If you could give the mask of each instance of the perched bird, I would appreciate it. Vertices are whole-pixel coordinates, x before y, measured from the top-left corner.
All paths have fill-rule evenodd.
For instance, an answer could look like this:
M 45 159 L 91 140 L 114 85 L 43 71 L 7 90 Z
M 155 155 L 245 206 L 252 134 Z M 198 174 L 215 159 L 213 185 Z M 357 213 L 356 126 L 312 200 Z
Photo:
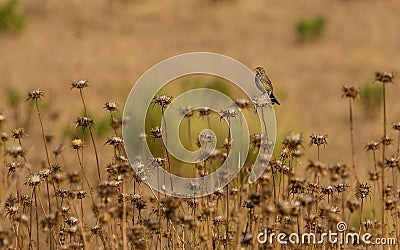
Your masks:
M 255 82 L 258 89 L 264 93 L 262 94 L 268 93 L 270 100 L 271 98 L 272 104 L 276 104 L 280 105 L 280 104 L 276 97 L 274 96 L 272 83 L 268 76 L 267 75 L 264 68 L 260 67 L 255 68 L 255 70 L 256 75 L 255 76 Z

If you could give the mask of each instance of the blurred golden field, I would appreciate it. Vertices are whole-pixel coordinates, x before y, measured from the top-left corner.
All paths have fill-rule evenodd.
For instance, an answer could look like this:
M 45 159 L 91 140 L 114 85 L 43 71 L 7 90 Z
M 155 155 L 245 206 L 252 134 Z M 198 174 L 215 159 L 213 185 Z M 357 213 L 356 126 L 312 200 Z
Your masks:
M 8 133 L 16 126 L 28 125 L 26 129 L 26 145 L 32 169 L 45 159 L 40 128 L 35 109 L 24 100 L 28 91 L 39 88 L 44 91 L 44 97 L 40 104 L 46 132 L 54 136 L 50 151 L 58 143 L 64 144 L 67 152 L 72 151 L 69 146 L 76 135 L 75 120 L 77 116 L 84 115 L 79 91 L 71 90 L 71 81 L 87 78 L 90 87 L 84 90 L 86 104 L 90 115 L 94 120 L 100 161 L 114 156 L 104 142 L 113 133 L 110 128 L 102 130 L 108 123 L 109 113 L 102 108 L 107 101 L 117 101 L 121 112 L 130 90 L 139 77 L 152 66 L 169 57 L 184 53 L 202 51 L 219 53 L 232 57 L 252 69 L 263 65 L 274 84 L 275 94 L 281 102 L 281 106 L 274 106 L 277 123 L 277 139 L 275 151 L 279 158 L 280 143 L 289 132 L 301 132 L 304 137 L 304 156 L 300 159 L 298 172 L 300 177 L 309 159 L 317 159 L 316 150 L 308 147 L 310 134 L 328 135 L 328 143 L 325 148 L 321 148 L 321 161 L 328 163 L 346 163 L 350 166 L 352 161 L 349 125 L 348 100 L 342 97 L 341 86 L 354 85 L 361 89 L 361 97 L 355 100 L 354 109 L 355 148 L 358 172 L 362 180 L 368 180 L 368 173 L 373 167 L 371 154 L 364 149 L 365 143 L 382 138 L 382 106 L 370 109 L 366 108 L 365 86 L 374 84 L 375 71 L 393 72 L 396 76 L 400 74 L 400 2 L 396 0 L 379 1 L 367 0 L 279 0 L 195 0 L 191 1 L 117 0 L 58 1 L 52 0 L 19 0 L 16 12 L 24 16 L 25 26 L 19 31 L 0 31 L 0 112 L 8 119 L 5 125 Z M 397 132 L 390 129 L 392 122 L 400 122 L 399 85 L 395 78 L 395 84 L 387 84 L 387 100 L 388 134 L 397 146 Z M 304 36 L 299 31 L 300 22 L 323 19 L 323 26 L 318 33 Z M 87 170 L 87 175 L 94 179 L 97 173 L 90 148 L 87 160 L 92 167 Z M 66 157 L 65 164 L 79 170 L 74 157 Z M 387 157 L 396 153 L 396 145 L 388 148 Z M 17 104 L 10 106 L 10 100 L 17 100 Z M 0 0 L 0 5 L 6 4 L 7 0 Z M 393 183 L 389 173 L 388 184 Z
M 185 3 L 178 1 L 143 1 L 139 0 L 93 1 L 33 1 L 21 1 L 18 10 L 26 16 L 27 26 L 20 34 L 0 33 L 0 70 L 1 80 L 0 89 L 3 94 L 9 87 L 25 93 L 28 89 L 39 88 L 45 90 L 50 110 L 59 113 L 62 119 L 71 119 L 71 110 L 77 110 L 77 96 L 68 90 L 70 81 L 80 78 L 88 79 L 92 88 L 88 92 L 89 105 L 94 113 L 100 113 L 101 107 L 97 104 L 106 100 L 117 100 L 122 106 L 131 87 L 141 74 L 155 64 L 171 56 L 192 51 L 207 51 L 225 54 L 239 60 L 250 68 L 260 65 L 265 67 L 283 104 L 275 109 L 278 126 L 278 132 L 281 136 L 289 131 L 301 131 L 305 134 L 316 132 L 330 135 L 329 146 L 335 154 L 325 156 L 327 161 L 336 160 L 348 161 L 346 133 L 341 132 L 347 128 L 347 102 L 341 99 L 340 87 L 345 84 L 362 85 L 373 81 L 373 74 L 376 70 L 399 71 L 400 59 L 397 55 L 400 48 L 399 24 L 400 20 L 400 4 L 396 1 L 308 1 L 192 1 Z M 302 18 L 313 18 L 322 15 L 327 23 L 322 35 L 315 41 L 300 43 L 295 24 Z M 365 120 L 361 108 L 355 108 L 358 148 L 369 140 L 379 137 L 379 131 L 371 130 L 370 121 Z M 400 111 L 394 103 L 388 107 L 389 117 L 400 119 Z M 398 85 L 391 88 L 389 99 L 395 99 L 399 92 Z M 361 152 L 358 158 L 362 161 L 367 156 Z

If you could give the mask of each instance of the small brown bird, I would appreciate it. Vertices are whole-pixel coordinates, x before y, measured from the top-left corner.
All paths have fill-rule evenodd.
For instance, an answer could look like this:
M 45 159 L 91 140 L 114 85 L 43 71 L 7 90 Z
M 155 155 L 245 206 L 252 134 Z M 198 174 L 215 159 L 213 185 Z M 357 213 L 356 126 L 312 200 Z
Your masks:
M 274 96 L 272 83 L 268 76 L 267 75 L 264 68 L 260 67 L 255 68 L 255 70 L 256 75 L 255 78 L 255 82 L 258 89 L 264 93 L 268 93 L 270 100 L 271 98 L 272 104 L 276 104 L 280 105 L 280 104 L 276 97 Z

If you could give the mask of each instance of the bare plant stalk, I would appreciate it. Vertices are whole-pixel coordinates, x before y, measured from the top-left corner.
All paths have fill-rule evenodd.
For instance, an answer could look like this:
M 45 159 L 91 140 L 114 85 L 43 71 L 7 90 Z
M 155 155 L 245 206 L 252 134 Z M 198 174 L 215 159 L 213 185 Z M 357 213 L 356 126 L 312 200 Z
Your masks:
M 44 128 L 41 116 L 39 109 L 38 103 L 38 99 L 35 99 L 35 103 L 38 116 L 40 123 L 42 135 L 44 145 L 46 154 L 47 162 L 49 167 L 51 166 L 50 159 L 49 155 L 48 150 L 47 144 L 44 131 Z
M 51 166 L 50 159 L 45 135 L 44 128 L 42 120 L 41 115 L 38 104 L 38 99 L 35 99 L 35 104 L 37 113 L 40 123 L 42 135 L 43 142 L 45 149 L 46 156 L 49 169 Z M 48 202 L 48 208 L 49 214 L 52 209 L 51 206 L 50 193 L 49 189 L 48 180 L 46 179 L 47 196 Z M 49 243 L 51 247 L 52 245 L 52 229 L 50 229 L 49 232 Z
M 399 157 L 400 151 L 400 131 L 398 131 L 398 140 L 396 154 L 396 158 Z
M 37 245 L 37 249 L 40 249 L 39 232 L 39 220 L 38 216 L 37 199 L 37 191 L 35 186 L 33 189 L 33 190 L 35 205 L 35 210 L 36 226 L 36 237 Z
M 123 250 L 127 250 L 128 245 L 127 241 L 126 224 L 126 209 L 127 211 L 126 204 L 125 195 L 126 189 L 125 185 L 125 181 L 123 178 L 122 183 L 122 198 L 123 206 L 122 223 L 122 230 L 123 246 Z
M 168 145 L 167 130 L 167 126 L 164 114 L 164 109 L 162 106 L 162 117 L 164 125 L 165 131 L 165 143 L 165 151 L 167 158 L 168 168 L 170 175 L 170 184 L 172 192 L 174 190 L 173 187 L 172 176 L 171 169 L 170 156 L 169 158 Z
M 96 146 L 92 130 L 91 126 L 88 126 L 94 150 L 95 154 L 96 161 L 96 165 L 98 174 L 98 179 L 100 183 L 101 180 L 101 176 L 100 171 L 99 160 Z M 84 110 L 86 117 L 89 117 L 88 114 L 83 94 L 82 89 L 79 89 L 81 98 L 83 104 Z
M 354 128 L 353 117 L 352 98 L 349 98 L 349 108 L 350 126 L 350 135 L 351 141 L 352 159 L 352 166 L 355 178 L 356 178 L 357 183 L 359 183 L 359 180 L 356 168 L 356 158 L 355 154 L 354 135 Z
M 7 169 L 6 151 L 6 146 L 4 141 L 3 143 L 3 166 L 4 172 L 3 176 L 4 180 L 3 179 L 4 183 L 4 187 L 7 187 L 8 186 Z
M 386 234 L 386 228 L 385 207 L 385 203 L 386 197 L 385 193 L 386 183 L 386 171 L 385 167 L 386 151 L 386 143 L 385 141 L 387 133 L 386 126 L 386 95 L 385 91 L 386 91 L 385 85 L 386 85 L 383 81 L 382 85 L 383 105 L 383 135 L 382 142 L 383 140 L 382 147 L 382 177 L 381 175 L 382 181 L 381 180 L 382 188 L 382 197 L 383 201 L 381 202 L 382 204 L 381 210 L 382 218 L 382 234 L 385 238 Z

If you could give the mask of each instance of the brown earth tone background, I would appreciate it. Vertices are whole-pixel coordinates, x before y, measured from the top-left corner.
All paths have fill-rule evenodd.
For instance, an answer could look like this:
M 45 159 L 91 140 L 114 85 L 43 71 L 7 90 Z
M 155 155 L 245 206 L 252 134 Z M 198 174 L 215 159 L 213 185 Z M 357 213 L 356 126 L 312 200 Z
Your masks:
M 26 16 L 27 27 L 18 34 L 0 33 L 0 110 L 8 111 L 4 97 L 7 89 L 14 88 L 24 94 L 30 89 L 39 88 L 44 90 L 48 105 L 47 114 L 58 114 L 60 120 L 74 127 L 74 120 L 82 109 L 78 93 L 70 90 L 70 81 L 82 78 L 88 79 L 91 87 L 85 92 L 88 108 L 99 117 L 106 114 L 102 107 L 106 101 L 115 100 L 119 102 L 121 109 L 133 84 L 149 67 L 169 57 L 186 52 L 207 51 L 225 54 L 239 60 L 250 68 L 260 65 L 264 66 L 273 82 L 282 105 L 275 108 L 278 128 L 278 142 L 282 141 L 283 135 L 291 131 L 299 131 L 304 133 L 306 144 L 311 133 L 328 134 L 328 149 L 320 156 L 324 162 L 351 162 L 348 126 L 348 102 L 341 98 L 341 86 L 347 84 L 360 86 L 373 81 L 375 71 L 380 70 L 392 71 L 396 73 L 400 72 L 400 2 L 395 0 L 381 1 L 365 0 L 343 1 L 339 0 L 275 1 L 250 0 L 222 1 L 209 1 L 199 0 L 189 1 L 119 0 L 79 1 L 32 0 L 20 2 L 18 11 Z M 361 104 L 355 104 L 355 119 L 357 157 L 360 169 L 371 169 L 371 162 L 363 147 L 366 142 L 380 137 L 381 132 L 380 119 L 368 120 Z M 299 19 L 323 16 L 326 22 L 325 29 L 318 39 L 308 42 L 300 42 L 296 27 Z M 400 120 L 400 112 L 398 101 L 400 90 L 398 85 L 388 87 L 388 122 Z M 47 119 L 45 126 L 56 135 L 62 134 L 62 127 Z M 306 149 L 307 158 L 316 158 L 314 149 Z M 43 154 L 41 145 L 37 150 L 33 141 L 31 151 Z M 36 138 L 36 131 L 27 131 L 31 139 Z

